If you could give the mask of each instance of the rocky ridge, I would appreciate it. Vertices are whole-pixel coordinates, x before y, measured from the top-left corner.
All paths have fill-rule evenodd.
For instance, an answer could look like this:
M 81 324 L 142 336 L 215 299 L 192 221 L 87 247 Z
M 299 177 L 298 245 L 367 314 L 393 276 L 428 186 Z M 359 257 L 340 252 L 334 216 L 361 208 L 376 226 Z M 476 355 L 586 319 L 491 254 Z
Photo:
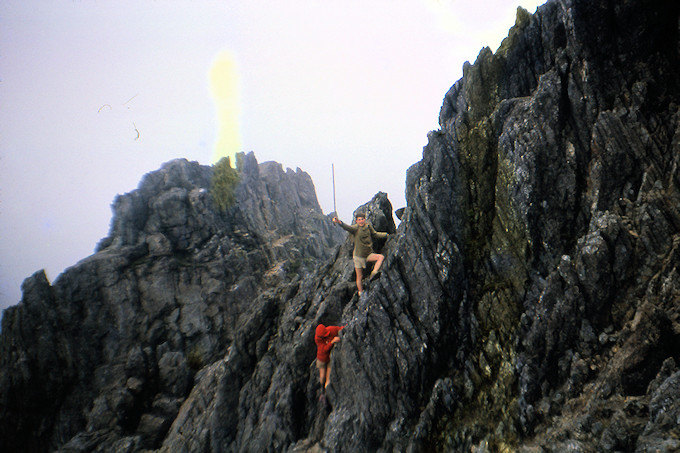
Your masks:
M 0 356 L 3 371 L 0 375 L 0 443 L 3 451 L 54 451 L 90 451 L 94 449 L 126 449 L 128 434 L 135 434 L 134 449 L 154 447 L 163 437 L 192 386 L 196 371 L 222 356 L 226 347 L 234 342 L 241 320 L 263 288 L 298 279 L 329 257 L 343 237 L 320 211 L 311 177 L 300 170 L 285 170 L 275 161 L 258 164 L 252 152 L 237 159 L 241 181 L 235 192 L 237 204 L 223 213 L 215 209 L 210 197 L 211 168 L 178 158 L 144 177 L 137 190 L 115 198 L 110 235 L 98 244 L 96 253 L 68 269 L 51 285 L 42 270 L 24 281 L 22 302 L 4 312 Z
M 574 452 L 673 451 L 680 449 L 680 3 L 669 1 L 594 2 L 585 0 L 550 0 L 533 16 L 519 9 L 515 26 L 495 54 L 483 48 L 474 64 L 465 64 L 463 76 L 446 95 L 440 112 L 440 129 L 429 134 L 422 160 L 406 172 L 407 206 L 397 229 L 386 194 L 378 194 L 363 208 L 378 230 L 394 232 L 382 248 L 387 257 L 381 277 L 370 284 L 362 298 L 355 296 L 349 245 L 346 241 L 318 269 L 294 280 L 282 276 L 261 292 L 254 291 L 237 322 L 193 373 L 184 352 L 163 335 L 179 320 L 164 315 L 157 334 L 138 342 L 126 355 L 117 355 L 109 332 L 94 322 L 115 312 L 93 312 L 86 303 L 56 305 L 83 318 L 75 338 L 90 340 L 82 345 L 63 332 L 65 316 L 53 309 L 63 286 L 76 296 L 82 291 L 76 282 L 44 285 L 39 274 L 26 282 L 22 304 L 6 314 L 0 339 L 0 359 L 11 371 L 1 375 L 0 394 L 6 402 L 17 389 L 29 396 L 26 408 L 49 408 L 33 418 L 2 412 L 2 427 L 10 426 L 8 414 L 17 418 L 24 430 L 63 451 L 358 451 Z M 346 325 L 333 356 L 327 406 L 319 402 L 312 332 L 318 323 Z M 151 249 L 149 232 L 116 244 L 119 233 L 101 245 Z M 202 234 L 194 227 L 172 229 L 173 244 L 187 244 Z M 101 366 L 72 383 L 80 364 L 98 356 Z M 146 305 L 149 292 L 116 306 L 119 311 Z M 40 371 L 55 368 L 66 378 L 39 380 Z M 205 303 L 226 320 L 230 304 Z M 47 395 L 74 395 L 77 384 L 86 389 L 78 397 L 63 398 L 58 404 Z M 105 283 L 120 273 L 92 273 L 94 279 Z M 138 329 L 154 325 L 139 316 L 109 319 L 139 319 Z M 44 335 L 34 336 L 30 327 L 44 326 Z M 57 414 L 51 427 L 40 415 Z M 37 352 L 58 349 L 38 361 Z M 214 294 L 239 287 L 226 285 Z

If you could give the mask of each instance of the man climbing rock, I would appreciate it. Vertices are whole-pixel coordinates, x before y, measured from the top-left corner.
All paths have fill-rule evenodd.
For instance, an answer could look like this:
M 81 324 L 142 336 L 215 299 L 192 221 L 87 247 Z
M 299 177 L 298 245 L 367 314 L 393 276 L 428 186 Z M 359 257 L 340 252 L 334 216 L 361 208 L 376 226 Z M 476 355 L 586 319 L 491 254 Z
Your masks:
M 341 221 L 336 217 L 333 218 L 333 222 L 339 225 L 352 235 L 354 244 L 353 255 L 353 259 L 356 272 L 356 282 L 359 295 L 361 295 L 363 289 L 362 285 L 363 271 L 366 267 L 367 262 L 375 262 L 374 266 L 370 276 L 371 280 L 379 275 L 379 270 L 385 258 L 382 254 L 375 253 L 373 249 L 373 240 L 378 239 L 387 238 L 389 233 L 381 232 L 376 232 L 370 223 L 366 222 L 366 215 L 362 212 L 356 213 L 356 224 L 351 225 L 347 225 Z
M 319 324 L 316 329 L 315 334 L 315 341 L 317 348 L 317 353 L 316 364 L 319 371 L 319 379 L 321 387 L 321 398 L 324 398 L 325 389 L 328 385 L 330 381 L 330 354 L 333 347 L 336 343 L 340 341 L 339 333 L 345 326 L 326 326 Z

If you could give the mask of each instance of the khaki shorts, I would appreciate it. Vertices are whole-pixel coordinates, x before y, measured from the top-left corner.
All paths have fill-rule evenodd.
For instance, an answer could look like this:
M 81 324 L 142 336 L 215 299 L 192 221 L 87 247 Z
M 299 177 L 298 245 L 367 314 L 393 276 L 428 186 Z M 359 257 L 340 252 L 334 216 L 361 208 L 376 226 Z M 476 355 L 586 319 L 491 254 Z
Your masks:
M 324 369 L 328 367 L 330 362 L 322 362 L 321 360 L 317 359 L 316 360 L 316 367 L 319 369 Z
M 355 268 L 365 269 L 366 268 L 367 258 L 365 257 L 353 256 L 353 259 Z

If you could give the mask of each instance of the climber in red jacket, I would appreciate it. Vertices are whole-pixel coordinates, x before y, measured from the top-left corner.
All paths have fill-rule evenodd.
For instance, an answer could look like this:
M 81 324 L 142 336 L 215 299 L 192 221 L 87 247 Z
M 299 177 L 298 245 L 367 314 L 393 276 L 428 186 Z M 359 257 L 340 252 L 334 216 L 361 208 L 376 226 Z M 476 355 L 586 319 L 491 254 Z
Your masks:
M 315 342 L 317 346 L 317 353 L 316 364 L 319 371 L 319 376 L 322 393 L 323 394 L 330 381 L 330 373 L 331 369 L 330 364 L 330 356 L 331 350 L 335 344 L 340 341 L 339 333 L 345 326 L 324 326 L 323 324 L 319 324 L 316 329 L 315 336 Z

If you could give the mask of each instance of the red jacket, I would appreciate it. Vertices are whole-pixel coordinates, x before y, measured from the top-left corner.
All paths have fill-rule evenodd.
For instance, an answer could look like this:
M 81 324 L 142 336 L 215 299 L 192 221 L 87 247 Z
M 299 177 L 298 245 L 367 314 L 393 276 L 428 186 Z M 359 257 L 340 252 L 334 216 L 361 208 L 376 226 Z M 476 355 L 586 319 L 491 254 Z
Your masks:
M 316 329 L 315 338 L 315 342 L 317 346 L 317 359 L 322 362 L 326 363 L 330 361 L 330 351 L 334 345 L 331 341 L 338 336 L 340 330 L 342 330 L 345 326 L 324 326 L 323 324 L 319 324 Z

